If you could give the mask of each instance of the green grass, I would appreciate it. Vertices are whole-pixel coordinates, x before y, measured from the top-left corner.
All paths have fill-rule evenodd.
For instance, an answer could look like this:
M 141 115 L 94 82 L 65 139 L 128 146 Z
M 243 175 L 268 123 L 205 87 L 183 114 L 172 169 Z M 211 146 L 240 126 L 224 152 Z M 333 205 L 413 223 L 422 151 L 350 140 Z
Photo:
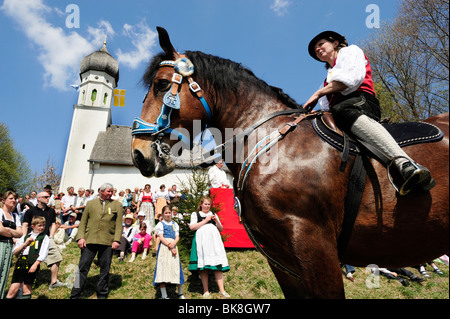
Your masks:
M 225 288 L 233 299 L 284 299 L 283 294 L 267 262 L 261 254 L 254 250 L 241 250 L 236 249 L 227 251 L 231 271 L 224 273 Z M 380 275 L 378 288 L 368 288 L 365 283 L 368 276 L 365 272 L 365 268 L 356 268 L 354 283 L 344 279 L 347 299 L 449 299 L 449 268 L 441 263 L 437 265 L 444 273 L 444 277 L 430 272 L 431 278 L 419 284 L 412 282 L 409 287 L 403 287 L 397 280 L 389 280 Z M 153 277 L 156 258 L 150 255 L 144 261 L 139 254 L 134 263 L 128 263 L 129 255 L 124 263 L 119 263 L 117 257 L 113 257 L 110 275 L 110 299 L 151 299 L 160 298 L 161 294 L 158 289 L 153 286 Z M 50 279 L 50 271 L 43 262 L 31 298 L 36 299 L 68 299 L 70 295 L 70 289 L 64 287 L 52 290 L 47 289 Z M 71 243 L 63 252 L 64 259 L 60 266 L 59 281 L 72 283 L 79 259 L 80 252 L 75 243 Z M 203 292 L 201 282 L 197 274 L 188 271 L 188 252 L 181 251 L 182 264 L 184 269 L 185 283 L 183 290 L 186 299 L 200 299 Z M 89 273 L 87 282 L 82 297 L 89 299 L 96 299 L 96 294 L 95 290 L 98 279 L 99 269 L 94 263 Z M 212 273 L 209 278 L 210 290 L 213 299 L 221 299 Z M 175 287 L 168 287 L 169 297 L 176 298 Z M 417 269 L 407 268 L 417 275 Z M 10 280 L 13 272 L 12 265 L 10 273 Z M 16 259 L 13 257 L 13 266 Z

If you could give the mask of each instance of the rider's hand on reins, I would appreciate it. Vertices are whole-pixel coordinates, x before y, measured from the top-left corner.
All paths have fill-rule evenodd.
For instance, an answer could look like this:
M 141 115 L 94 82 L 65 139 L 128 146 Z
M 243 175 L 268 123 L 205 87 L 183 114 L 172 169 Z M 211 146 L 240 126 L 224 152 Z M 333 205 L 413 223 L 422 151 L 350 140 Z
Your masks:
M 303 104 L 303 108 L 308 112 L 311 112 L 313 108 L 314 108 L 318 101 L 320 97 L 316 92 Z

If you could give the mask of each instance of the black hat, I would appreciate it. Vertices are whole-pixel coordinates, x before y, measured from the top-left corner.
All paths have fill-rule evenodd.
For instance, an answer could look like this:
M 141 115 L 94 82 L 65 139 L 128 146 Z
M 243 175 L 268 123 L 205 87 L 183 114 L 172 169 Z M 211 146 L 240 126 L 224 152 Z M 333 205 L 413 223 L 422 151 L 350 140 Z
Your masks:
M 310 42 L 308 46 L 308 51 L 310 55 L 310 56 L 319 61 L 322 62 L 317 56 L 315 52 L 315 46 L 317 42 L 321 39 L 327 39 L 331 37 L 335 40 L 337 40 L 340 44 L 342 43 L 346 45 L 347 46 L 348 45 L 347 41 L 344 36 L 336 32 L 332 31 L 324 31 L 315 36 Z
M 47 185 L 43 188 L 45 189 L 49 189 L 52 190 L 52 189 L 51 185 Z

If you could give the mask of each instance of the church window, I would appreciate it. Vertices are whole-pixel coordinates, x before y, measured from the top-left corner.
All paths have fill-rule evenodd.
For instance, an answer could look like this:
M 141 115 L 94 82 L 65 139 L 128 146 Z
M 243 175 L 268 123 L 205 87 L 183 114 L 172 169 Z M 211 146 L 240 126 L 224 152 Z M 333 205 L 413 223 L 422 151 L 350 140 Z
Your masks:
M 107 101 L 108 95 L 106 92 L 104 95 L 103 104 L 106 105 Z
M 97 95 L 97 91 L 95 88 L 92 92 L 91 96 L 91 100 L 93 103 L 96 99 Z

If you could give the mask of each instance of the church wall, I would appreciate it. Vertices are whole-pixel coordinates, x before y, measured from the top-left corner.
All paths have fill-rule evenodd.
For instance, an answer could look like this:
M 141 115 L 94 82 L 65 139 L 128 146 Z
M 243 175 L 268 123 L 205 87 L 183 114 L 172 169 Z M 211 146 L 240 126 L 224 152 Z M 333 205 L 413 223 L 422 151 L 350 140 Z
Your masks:
M 106 130 L 106 125 L 110 120 L 109 110 L 75 105 L 73 119 L 66 154 L 61 181 L 60 190 L 66 193 L 67 187 L 77 184 L 87 184 L 89 181 L 89 163 L 88 161 L 99 132 Z M 102 126 L 98 123 L 104 123 Z
M 192 171 L 188 169 L 176 169 L 171 173 L 165 176 L 157 178 L 155 177 L 148 178 L 141 175 L 138 169 L 134 167 L 128 166 L 106 165 L 102 164 L 96 168 L 95 167 L 93 177 L 91 174 L 92 183 L 92 187 L 88 185 L 84 186 L 84 188 L 92 188 L 97 192 L 97 189 L 105 182 L 111 183 L 118 192 L 127 188 L 129 188 L 133 191 L 135 187 L 143 188 L 146 183 L 150 184 L 152 192 L 159 190 L 160 184 L 165 184 L 166 190 L 171 186 L 175 184 L 179 190 L 181 188 L 181 184 L 180 180 L 186 183 Z

